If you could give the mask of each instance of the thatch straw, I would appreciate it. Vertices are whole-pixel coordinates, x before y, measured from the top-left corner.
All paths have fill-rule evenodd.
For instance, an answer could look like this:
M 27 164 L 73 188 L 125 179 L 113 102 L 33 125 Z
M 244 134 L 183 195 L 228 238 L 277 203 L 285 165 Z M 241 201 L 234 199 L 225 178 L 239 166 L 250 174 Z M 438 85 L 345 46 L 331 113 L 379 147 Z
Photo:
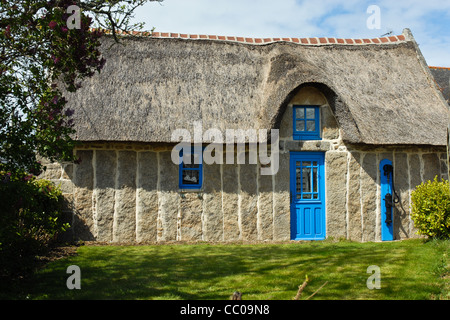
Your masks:
M 108 50 L 113 40 L 110 36 L 104 36 L 102 52 L 107 61 L 102 72 L 85 81 L 78 93 L 68 95 L 69 106 L 75 109 L 76 139 L 83 141 L 111 141 L 170 142 L 174 129 L 188 129 L 192 135 L 194 121 L 201 120 L 204 131 L 215 127 L 224 133 L 226 129 L 268 129 L 277 127 L 290 97 L 304 84 L 317 86 L 325 92 L 342 132 L 344 141 L 352 143 L 391 145 L 445 145 L 448 111 L 427 67 L 420 58 L 421 54 L 409 31 L 404 33 L 406 40 L 383 44 L 314 46 L 285 42 L 280 42 L 258 45 L 224 41 L 124 36 L 119 44 Z

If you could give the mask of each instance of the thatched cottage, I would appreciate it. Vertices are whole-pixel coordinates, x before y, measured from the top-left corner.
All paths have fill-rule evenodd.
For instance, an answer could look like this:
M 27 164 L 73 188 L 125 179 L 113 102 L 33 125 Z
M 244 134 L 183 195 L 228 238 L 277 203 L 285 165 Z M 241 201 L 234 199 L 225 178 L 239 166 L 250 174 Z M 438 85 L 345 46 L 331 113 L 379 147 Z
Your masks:
M 77 140 L 81 142 L 74 152 L 82 161 L 79 165 L 51 163 L 43 176 L 61 184 L 70 205 L 69 220 L 73 224 L 69 234 L 76 239 L 113 242 L 316 240 L 328 238 L 375 241 L 416 237 L 410 214 L 410 193 L 417 185 L 436 176 L 447 179 L 446 150 L 446 132 L 449 116 L 448 106 L 433 77 L 410 31 L 406 28 L 402 35 L 371 39 L 304 38 L 262 39 L 164 33 L 125 35 L 120 44 L 110 47 L 113 40 L 106 36 L 103 42 L 103 54 L 107 61 L 102 72 L 87 80 L 76 94 L 68 95 L 69 107 L 75 109 L 74 117 Z M 209 145 L 224 146 L 214 150 L 215 163 L 175 162 L 172 157 L 174 148 L 178 143 L 173 136 L 179 129 L 201 148 L 189 149 L 196 160 Z M 256 131 L 259 151 L 267 141 L 271 164 L 251 155 L 255 143 L 248 143 L 245 148 L 226 138 L 231 129 L 244 131 L 247 142 L 254 142 L 249 136 Z M 206 134 L 195 140 L 198 127 Z M 272 174 L 263 174 L 263 170 L 274 165 Z

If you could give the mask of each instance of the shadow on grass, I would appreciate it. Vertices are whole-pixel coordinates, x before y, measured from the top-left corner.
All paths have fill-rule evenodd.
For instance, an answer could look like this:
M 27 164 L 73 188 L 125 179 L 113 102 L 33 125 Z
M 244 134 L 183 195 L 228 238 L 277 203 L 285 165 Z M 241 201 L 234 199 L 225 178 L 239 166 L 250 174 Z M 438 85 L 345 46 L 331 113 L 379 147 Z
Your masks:
M 80 248 L 77 256 L 54 262 L 31 279 L 26 290 L 27 296 L 32 299 L 140 299 L 227 300 L 235 290 L 242 291 L 244 300 L 291 299 L 295 296 L 298 287 L 308 274 L 310 281 L 301 298 L 306 298 L 328 280 L 328 284 L 313 298 L 319 299 L 425 299 L 435 291 L 429 274 L 421 274 L 419 270 L 408 270 L 414 263 L 408 259 L 409 252 L 418 242 L 411 244 L 406 243 L 386 244 L 376 243 L 362 244 L 349 242 L 336 244 L 324 243 L 316 244 L 256 245 L 180 245 L 124 247 L 114 246 Z M 65 272 L 69 265 L 78 265 L 81 270 L 81 290 L 68 290 L 65 282 L 70 275 Z M 381 290 L 369 290 L 365 284 L 369 276 L 366 269 L 371 265 L 378 265 L 381 270 Z

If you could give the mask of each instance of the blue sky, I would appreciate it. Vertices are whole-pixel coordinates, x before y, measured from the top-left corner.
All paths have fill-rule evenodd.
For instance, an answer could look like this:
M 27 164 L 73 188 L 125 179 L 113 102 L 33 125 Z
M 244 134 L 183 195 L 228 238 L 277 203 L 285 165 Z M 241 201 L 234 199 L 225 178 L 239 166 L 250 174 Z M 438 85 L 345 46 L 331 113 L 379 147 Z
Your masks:
M 367 0 L 211 0 L 164 0 L 161 4 L 152 2 L 136 10 L 135 21 L 143 21 L 147 30 L 156 27 L 155 31 L 180 33 L 254 37 L 310 37 L 369 38 L 378 37 L 390 31 L 397 35 L 405 28 L 410 28 L 429 66 L 441 66 L 450 67 L 450 1 L 446 0 Z M 370 5 L 377 5 L 380 9 L 380 29 L 368 29 L 366 20 L 372 15 L 366 11 Z

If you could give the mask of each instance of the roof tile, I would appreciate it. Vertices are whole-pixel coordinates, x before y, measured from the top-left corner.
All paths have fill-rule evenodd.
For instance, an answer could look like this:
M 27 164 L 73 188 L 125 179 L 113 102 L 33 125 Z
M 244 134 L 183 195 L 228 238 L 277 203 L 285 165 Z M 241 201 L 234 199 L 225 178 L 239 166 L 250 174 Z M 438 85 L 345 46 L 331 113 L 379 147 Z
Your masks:
M 351 45 L 374 44 L 384 44 L 402 41 L 406 41 L 405 35 L 401 35 L 368 39 L 358 39 L 317 37 L 303 38 L 259 38 L 228 36 L 207 35 L 201 34 L 187 34 L 163 32 L 150 32 L 146 31 L 142 32 L 135 31 L 125 32 L 117 31 L 117 34 L 141 36 L 145 36 L 155 38 L 170 38 L 193 39 L 203 39 L 229 41 L 251 44 L 265 44 L 273 42 L 281 41 L 307 45 L 319 45 L 342 44 Z M 100 31 L 110 34 L 111 30 L 104 30 L 100 29 Z

